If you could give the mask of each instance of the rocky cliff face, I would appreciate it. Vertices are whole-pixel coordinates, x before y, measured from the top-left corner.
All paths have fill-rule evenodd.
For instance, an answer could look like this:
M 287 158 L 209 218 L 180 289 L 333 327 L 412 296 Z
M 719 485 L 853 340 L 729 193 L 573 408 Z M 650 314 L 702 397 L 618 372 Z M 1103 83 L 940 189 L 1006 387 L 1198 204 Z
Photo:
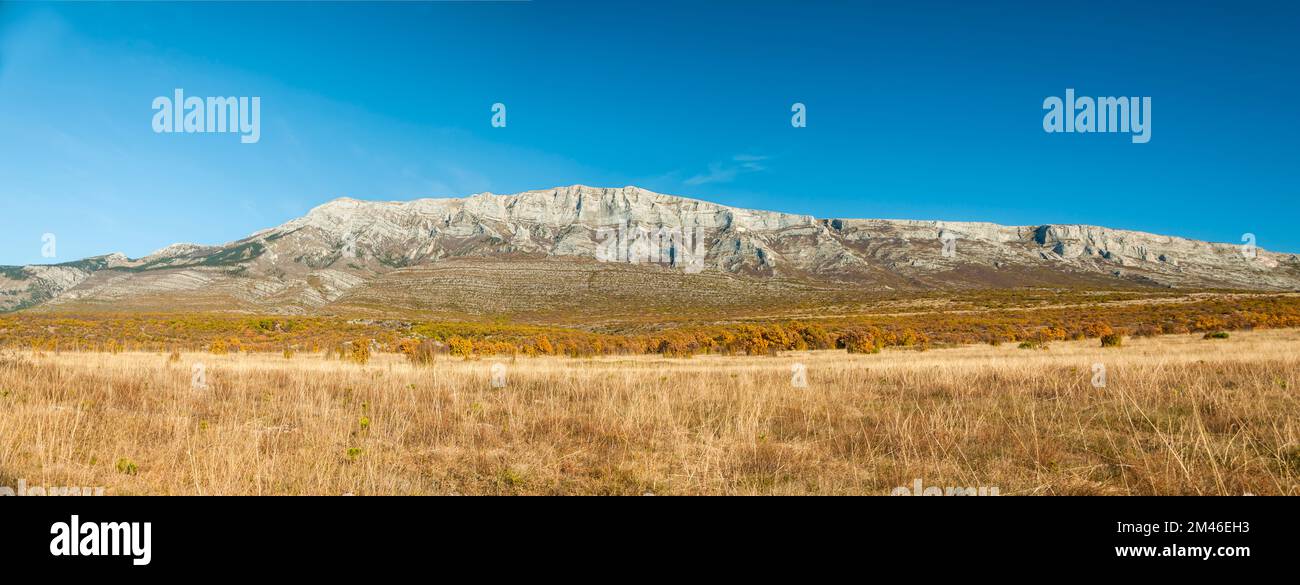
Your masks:
M 663 270 L 746 279 L 797 281 L 868 290 L 1037 285 L 1094 287 L 1123 286 L 1300 290 L 1300 258 L 1259 250 L 1251 257 L 1239 246 L 1082 225 L 1005 226 L 966 222 L 835 219 L 735 208 L 628 187 L 611 189 L 574 186 L 509 195 L 479 194 L 470 197 L 389 202 L 338 199 L 317 207 L 303 217 L 225 245 L 174 244 L 138 260 L 112 255 L 62 265 L 0 268 L 0 309 L 86 307 L 312 312 L 367 289 L 454 259 L 508 259 L 512 262 L 585 262 L 635 265 L 651 274 Z M 419 287 L 403 286 L 410 295 L 420 295 Z

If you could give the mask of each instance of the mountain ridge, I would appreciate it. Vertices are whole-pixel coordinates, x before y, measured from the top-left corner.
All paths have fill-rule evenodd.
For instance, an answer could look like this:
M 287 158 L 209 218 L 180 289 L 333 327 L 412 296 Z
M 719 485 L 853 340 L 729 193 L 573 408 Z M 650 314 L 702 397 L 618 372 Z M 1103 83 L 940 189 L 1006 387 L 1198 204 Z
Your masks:
M 150 304 L 186 310 L 215 309 L 309 314 L 365 292 L 369 285 L 394 282 L 415 297 L 424 294 L 419 286 L 406 287 L 401 278 L 428 278 L 429 267 L 455 260 L 463 263 L 628 264 L 647 276 L 631 286 L 655 286 L 653 275 L 667 270 L 706 273 L 747 282 L 771 280 L 812 283 L 862 291 L 931 290 L 1033 286 L 1200 288 L 1255 290 L 1300 290 L 1300 256 L 1256 249 L 1252 258 L 1240 246 L 1082 224 L 1001 225 L 987 222 L 831 218 L 739 208 L 632 187 L 606 188 L 577 185 L 509 194 L 480 193 L 458 198 L 425 198 L 406 201 L 366 201 L 343 196 L 318 205 L 303 216 L 225 244 L 174 243 L 135 260 L 114 253 L 62 264 L 0 267 L 0 312 L 25 309 L 62 310 L 117 306 L 147 309 Z M 694 289 L 689 278 L 668 294 L 690 294 Z M 498 294 L 526 294 L 506 288 Z

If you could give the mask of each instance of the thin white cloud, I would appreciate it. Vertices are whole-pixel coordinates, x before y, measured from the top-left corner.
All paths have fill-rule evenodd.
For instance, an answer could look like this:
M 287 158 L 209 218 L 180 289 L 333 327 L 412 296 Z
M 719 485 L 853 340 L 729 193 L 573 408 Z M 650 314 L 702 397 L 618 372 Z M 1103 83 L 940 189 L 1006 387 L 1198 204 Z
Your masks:
M 697 185 L 713 183 L 726 183 L 734 181 L 739 175 L 744 174 L 764 171 L 767 167 L 762 163 L 771 157 L 758 155 L 738 154 L 727 161 L 710 163 L 708 167 L 708 172 L 690 177 L 683 182 L 688 185 Z

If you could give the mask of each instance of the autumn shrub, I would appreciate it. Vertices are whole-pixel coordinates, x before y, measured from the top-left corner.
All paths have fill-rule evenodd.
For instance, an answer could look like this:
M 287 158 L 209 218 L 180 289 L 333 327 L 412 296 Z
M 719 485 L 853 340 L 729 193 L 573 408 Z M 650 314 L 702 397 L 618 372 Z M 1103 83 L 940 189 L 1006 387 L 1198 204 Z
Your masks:
M 1083 327 L 1083 332 L 1085 336 L 1090 338 L 1107 336 L 1113 334 L 1114 332 L 1110 325 L 1105 322 L 1098 321 L 1085 324 Z
M 370 340 L 366 339 L 360 339 L 349 342 L 350 346 L 345 353 L 349 360 L 360 365 L 365 365 L 370 361 L 371 355 Z
M 1101 343 L 1101 347 L 1105 348 L 1108 347 L 1121 347 L 1123 339 L 1122 335 L 1118 333 L 1111 333 L 1113 334 L 1103 335 L 1100 339 Z
M 750 325 L 746 325 L 741 328 L 737 340 L 746 355 L 756 356 L 759 355 L 769 355 L 771 348 L 771 342 L 769 338 L 765 336 L 762 328 Z
M 440 344 L 433 340 L 422 340 L 412 348 L 406 354 L 407 359 L 413 364 L 418 365 L 430 365 L 434 363 L 438 352 L 440 348 Z
M 923 351 L 927 350 L 930 346 L 931 341 L 929 336 L 925 332 L 909 329 L 904 329 L 898 336 L 896 341 L 897 345 Z
M 1194 331 L 1206 331 L 1214 333 L 1220 332 L 1226 325 L 1225 321 L 1221 317 L 1214 315 L 1198 315 L 1193 320 L 1191 328 Z
M 472 354 L 487 356 L 513 356 L 520 352 L 515 344 L 506 341 L 494 340 L 472 340 Z M 594 354 L 590 344 L 584 342 L 567 346 L 563 354 L 571 357 L 588 357 Z
M 1134 337 L 1145 338 L 1154 337 L 1162 333 L 1160 328 L 1153 324 L 1142 324 L 1137 327 L 1133 334 Z
M 408 361 L 414 365 L 428 365 L 433 364 L 436 360 L 436 356 L 440 348 L 440 344 L 433 340 L 408 338 L 400 340 L 397 346 L 397 351 L 406 357 Z
M 678 335 L 674 335 L 659 340 L 657 344 L 657 349 L 659 354 L 665 357 L 676 358 L 685 358 L 692 357 L 695 352 L 693 345 L 690 341 L 683 336 Z
M 473 341 L 459 336 L 452 336 L 447 341 L 450 355 L 457 357 L 469 358 L 473 353 Z M 547 354 L 552 352 L 543 352 Z
M 878 353 L 882 350 L 883 345 L 877 337 L 868 332 L 861 329 L 851 329 L 842 333 L 837 344 L 849 353 L 873 354 Z

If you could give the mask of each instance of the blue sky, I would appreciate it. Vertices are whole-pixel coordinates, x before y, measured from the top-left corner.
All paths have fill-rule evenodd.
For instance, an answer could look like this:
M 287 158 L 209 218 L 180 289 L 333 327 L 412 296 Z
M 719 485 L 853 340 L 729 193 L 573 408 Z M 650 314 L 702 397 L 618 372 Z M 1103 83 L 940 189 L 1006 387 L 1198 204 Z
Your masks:
M 173 242 L 222 243 L 288 220 L 331 198 L 398 199 L 526 190 L 562 185 L 635 186 L 740 206 L 839 217 L 981 220 L 1006 224 L 1085 223 L 1232 242 L 1252 232 L 1264 248 L 1300 253 L 1300 235 L 1292 226 L 1300 212 L 1300 116 L 1297 112 L 1300 8 L 1292 2 L 891 2 L 536 2 L 513 3 L 0 3 L 0 264 L 41 263 L 41 234 L 58 236 L 58 262 L 120 250 L 134 258 Z M 228 134 L 155 134 L 150 103 L 177 88 L 192 96 L 260 96 L 261 142 L 246 145 Z M 1066 87 L 1088 96 L 1151 96 L 1152 140 L 1142 145 L 1115 134 L 1045 134 L 1042 99 L 1063 95 Z M 807 104 L 808 127 L 790 127 L 793 102 Z M 507 105 L 507 128 L 491 127 L 491 104 Z

